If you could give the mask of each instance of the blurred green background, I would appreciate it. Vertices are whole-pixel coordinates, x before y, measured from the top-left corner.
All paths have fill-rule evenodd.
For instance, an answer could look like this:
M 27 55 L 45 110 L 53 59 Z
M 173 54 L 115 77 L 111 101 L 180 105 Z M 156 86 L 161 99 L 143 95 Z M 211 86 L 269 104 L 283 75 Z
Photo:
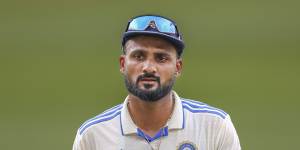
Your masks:
M 300 36 L 299 1 L 269 1 L 263 0 L 257 1 L 175 1 L 171 0 L 157 1 L 104 1 L 88 0 L 82 1 L 60 0 L 40 0 L 16 1 L 0 1 L 0 134 L 0 147 L 4 150 L 26 149 L 59 150 L 71 149 L 77 128 L 86 120 L 100 113 L 104 110 L 123 101 L 127 93 L 119 69 L 118 59 L 121 52 L 120 46 L 121 36 L 130 17 L 147 13 L 153 13 L 167 16 L 176 20 L 187 46 L 183 57 L 184 63 L 183 75 L 177 80 L 175 89 L 182 97 L 196 99 L 221 108 L 228 112 L 231 116 L 240 138 L 243 149 L 248 150 L 267 150 L 298 149 L 299 134 L 300 74 Z

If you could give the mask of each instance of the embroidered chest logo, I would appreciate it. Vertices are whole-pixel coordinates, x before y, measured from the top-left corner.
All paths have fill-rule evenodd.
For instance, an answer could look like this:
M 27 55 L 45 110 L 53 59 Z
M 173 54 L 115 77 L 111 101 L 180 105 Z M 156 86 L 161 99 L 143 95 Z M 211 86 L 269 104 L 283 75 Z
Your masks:
M 177 146 L 177 150 L 198 150 L 195 144 L 191 142 L 187 141 L 185 141 L 181 143 Z

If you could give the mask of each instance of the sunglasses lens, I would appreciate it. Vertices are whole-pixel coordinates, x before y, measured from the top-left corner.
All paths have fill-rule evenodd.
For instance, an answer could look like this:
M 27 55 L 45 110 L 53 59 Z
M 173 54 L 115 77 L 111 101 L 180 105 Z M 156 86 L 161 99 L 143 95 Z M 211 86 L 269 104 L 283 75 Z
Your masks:
M 157 28 L 159 32 L 169 33 L 172 34 L 177 34 L 175 24 L 171 21 L 167 19 L 157 16 L 142 16 L 134 19 L 129 23 L 128 30 L 139 31 L 144 31 L 149 27 L 153 28 Z

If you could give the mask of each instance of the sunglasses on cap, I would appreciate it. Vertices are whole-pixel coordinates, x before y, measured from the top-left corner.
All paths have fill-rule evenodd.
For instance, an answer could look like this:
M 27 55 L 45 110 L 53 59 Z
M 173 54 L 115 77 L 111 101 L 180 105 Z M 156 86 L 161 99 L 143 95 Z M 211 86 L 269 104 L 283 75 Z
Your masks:
M 161 16 L 149 15 L 145 15 L 147 16 L 139 16 L 130 20 L 128 24 L 126 32 L 127 31 L 146 31 L 159 32 L 167 34 L 173 36 L 175 36 L 180 39 L 181 38 L 178 32 L 176 24 L 171 20 Z

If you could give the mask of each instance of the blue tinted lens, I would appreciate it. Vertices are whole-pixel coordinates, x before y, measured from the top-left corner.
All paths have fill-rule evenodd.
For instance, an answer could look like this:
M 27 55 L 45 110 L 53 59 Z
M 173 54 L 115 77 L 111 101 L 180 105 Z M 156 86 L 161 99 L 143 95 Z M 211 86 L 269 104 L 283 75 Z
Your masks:
M 142 17 L 138 17 L 132 20 L 129 24 L 128 30 L 137 30 L 142 31 L 146 29 L 151 23 L 152 21 L 152 24 L 154 20 L 155 27 L 156 26 L 160 32 L 162 32 L 176 34 L 176 28 L 173 22 L 164 18 L 157 16 L 140 16 Z

